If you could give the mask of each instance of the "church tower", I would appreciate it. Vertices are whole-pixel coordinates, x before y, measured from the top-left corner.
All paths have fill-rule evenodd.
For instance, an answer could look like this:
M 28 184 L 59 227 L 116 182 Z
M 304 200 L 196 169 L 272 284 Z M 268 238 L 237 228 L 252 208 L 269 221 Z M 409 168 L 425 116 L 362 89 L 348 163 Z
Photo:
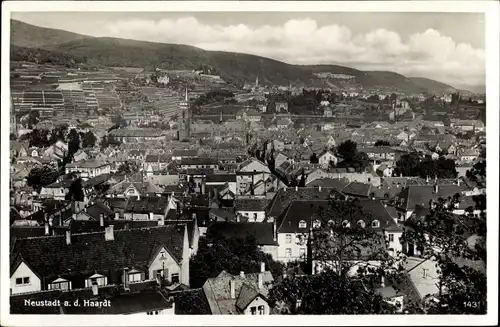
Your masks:
M 186 84 L 184 100 L 180 103 L 181 111 L 180 130 L 179 139 L 185 139 L 185 138 L 189 139 L 190 137 L 191 114 L 190 109 L 188 93 L 188 87 Z

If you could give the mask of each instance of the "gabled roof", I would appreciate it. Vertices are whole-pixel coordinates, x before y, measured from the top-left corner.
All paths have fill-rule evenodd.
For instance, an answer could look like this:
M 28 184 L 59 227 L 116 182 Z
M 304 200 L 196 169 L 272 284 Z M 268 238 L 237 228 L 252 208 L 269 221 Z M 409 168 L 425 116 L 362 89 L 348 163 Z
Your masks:
M 348 195 L 365 197 L 369 197 L 371 191 L 372 185 L 373 184 L 363 183 L 354 181 L 350 183 L 347 186 L 342 189 L 342 192 Z
M 237 211 L 264 211 L 267 206 L 268 206 L 269 202 L 269 200 L 265 198 L 236 198 L 234 201 L 234 207 L 235 207 Z
M 418 206 L 421 206 L 425 208 L 429 206 L 429 202 L 431 199 L 436 200 L 440 198 L 446 198 L 451 197 L 466 190 L 466 186 L 452 185 L 438 185 L 438 193 L 434 192 L 435 186 L 431 185 L 421 185 L 413 186 L 413 185 L 408 187 L 406 194 L 402 194 L 404 199 L 404 208 L 409 209 L 414 209 Z
M 125 209 L 125 213 L 131 213 L 142 214 L 146 213 L 147 214 L 151 213 L 158 214 L 164 214 L 168 205 L 168 199 L 164 197 L 142 197 L 139 199 L 129 199 L 129 200 Z
M 243 286 L 249 287 L 254 289 L 266 299 L 268 291 L 266 284 L 273 281 L 273 277 L 269 271 L 264 271 L 262 275 L 264 287 L 261 289 L 258 288 L 258 277 L 259 273 L 246 274 L 245 276 L 227 276 L 208 279 L 205 283 L 202 288 L 208 302 L 212 314 L 240 314 L 240 309 L 236 305 Z M 252 292 L 245 291 L 242 295 L 240 302 L 240 305 L 247 302 Z M 234 284 L 236 298 L 231 298 L 231 280 Z
M 229 238 L 243 239 L 248 236 L 252 236 L 255 238 L 258 245 L 278 245 L 274 239 L 274 223 L 241 222 L 215 222 L 210 224 L 207 230 L 207 236 L 220 234 L 222 236 Z
M 288 207 L 293 201 L 297 200 L 301 201 L 310 200 L 327 200 L 332 190 L 331 188 L 322 188 L 320 191 L 319 188 L 313 187 L 299 187 L 297 188 L 292 188 L 280 189 L 276 194 L 270 204 L 267 211 L 268 216 L 277 217 L 281 215 Z
M 329 213 L 330 202 L 327 200 L 312 200 L 308 201 L 293 201 L 283 215 L 278 221 L 278 233 L 303 233 L 308 231 L 310 227 L 311 221 L 318 219 L 324 224 L 323 219 L 323 215 Z M 351 226 L 357 224 L 358 220 L 362 220 L 370 227 L 373 220 L 379 220 L 380 227 L 374 229 L 399 230 L 400 228 L 395 222 L 382 203 L 377 200 L 362 199 L 358 201 L 363 212 L 356 212 L 354 218 L 350 222 Z M 343 221 L 346 217 L 331 217 L 335 222 Z M 299 227 L 299 221 L 306 221 L 306 227 Z M 366 219 L 371 218 L 371 222 Z M 372 216 L 367 218 L 367 215 Z
M 12 248 L 11 258 L 15 258 L 17 254 L 21 254 L 25 262 L 30 265 L 35 272 L 44 278 L 79 273 L 93 273 L 97 271 L 105 271 L 130 267 L 134 267 L 145 270 L 149 261 L 151 251 L 157 244 L 161 244 L 167 248 L 177 262 L 182 262 L 185 226 L 159 226 L 157 227 L 114 231 L 114 241 L 105 241 L 104 232 L 71 235 L 71 245 L 66 245 L 66 236 L 56 236 L 22 239 L 17 240 Z

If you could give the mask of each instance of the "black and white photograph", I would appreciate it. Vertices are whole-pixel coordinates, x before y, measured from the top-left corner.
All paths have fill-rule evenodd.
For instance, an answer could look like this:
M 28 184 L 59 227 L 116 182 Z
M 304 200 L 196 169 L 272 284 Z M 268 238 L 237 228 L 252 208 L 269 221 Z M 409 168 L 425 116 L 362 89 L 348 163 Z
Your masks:
M 182 2 L 106 3 L 42 1 L 28 5 L 14 1 L 3 5 L 2 34 L 2 325 L 78 324 L 227 324 L 228 319 L 203 316 L 270 316 L 231 320 L 231 324 L 332 324 L 331 316 L 341 316 L 337 323 L 463 324 L 498 323 L 498 113 L 498 27 L 498 2 L 456 3 L 458 10 L 444 2 L 354 3 L 291 3 L 263 2 Z

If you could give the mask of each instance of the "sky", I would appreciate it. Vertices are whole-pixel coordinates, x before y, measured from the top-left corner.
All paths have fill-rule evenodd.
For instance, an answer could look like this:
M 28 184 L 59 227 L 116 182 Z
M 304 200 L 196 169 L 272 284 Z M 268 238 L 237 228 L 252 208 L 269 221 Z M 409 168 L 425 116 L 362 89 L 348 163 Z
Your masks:
M 56 28 L 97 37 L 106 36 L 166 43 L 188 44 L 207 50 L 233 51 L 263 56 L 293 64 L 338 64 L 364 70 L 387 70 L 397 72 L 409 77 L 428 77 L 461 88 L 485 84 L 485 30 L 484 15 L 475 13 L 378 13 L 328 12 L 315 13 L 259 12 L 149 12 L 145 13 L 129 12 L 26 12 L 12 14 L 12 18 L 43 27 Z

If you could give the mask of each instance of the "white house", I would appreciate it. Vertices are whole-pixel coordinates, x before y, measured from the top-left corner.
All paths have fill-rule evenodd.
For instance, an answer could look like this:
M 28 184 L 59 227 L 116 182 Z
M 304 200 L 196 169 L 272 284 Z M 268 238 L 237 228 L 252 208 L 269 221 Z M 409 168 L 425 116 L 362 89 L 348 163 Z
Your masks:
M 87 180 L 93 178 L 102 174 L 109 174 L 111 171 L 111 165 L 108 163 L 96 161 L 84 161 L 80 162 L 76 162 L 67 164 L 65 170 L 66 174 L 73 173 L 77 173 L 83 180 Z
M 337 164 L 338 160 L 338 159 L 331 151 L 327 151 L 323 153 L 318 157 L 319 165 L 324 169 L 328 169 L 331 161 L 335 166 Z

